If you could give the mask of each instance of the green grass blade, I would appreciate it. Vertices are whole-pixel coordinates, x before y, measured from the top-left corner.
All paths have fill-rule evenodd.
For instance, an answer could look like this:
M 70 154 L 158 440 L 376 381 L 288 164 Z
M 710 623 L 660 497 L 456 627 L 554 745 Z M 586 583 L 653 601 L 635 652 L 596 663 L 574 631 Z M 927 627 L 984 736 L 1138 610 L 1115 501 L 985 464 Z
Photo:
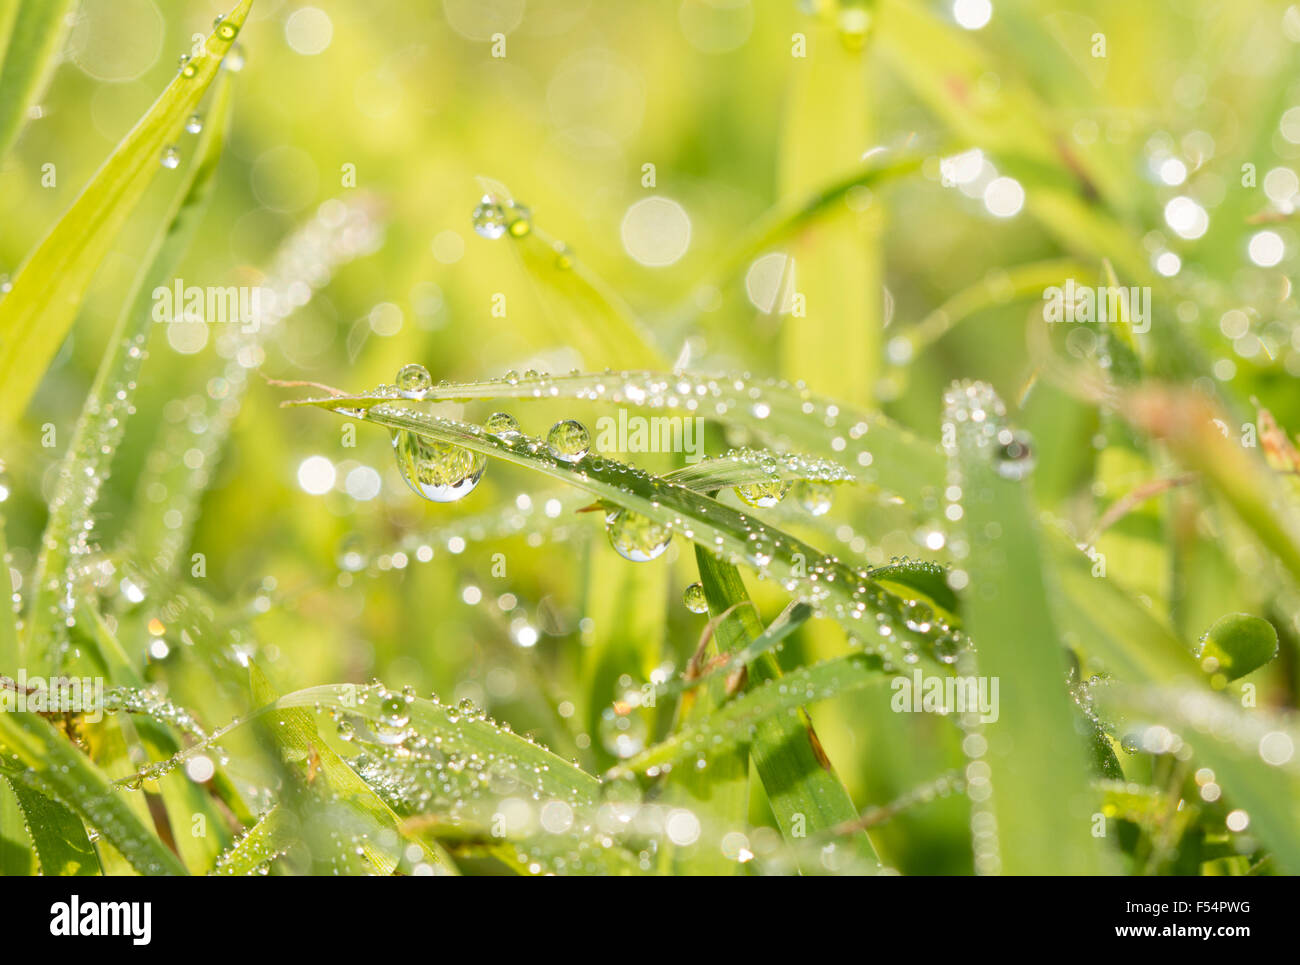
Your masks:
M 171 203 L 129 293 L 61 464 L 33 580 L 36 588 L 27 637 L 30 654 L 57 671 L 67 642 L 66 616 L 59 602 L 71 597 L 69 569 L 76 558 L 89 552 L 94 509 L 133 410 L 148 332 L 153 325 L 151 306 L 155 288 L 166 285 L 196 232 L 210 194 L 228 125 L 231 91 L 228 73 L 215 83 L 209 114 L 195 149 L 196 157 Z
M 982 727 L 991 801 L 985 806 L 995 822 L 995 847 L 976 847 L 976 871 L 1010 874 L 1095 874 L 1105 868 L 1098 843 L 1090 834 L 1089 817 L 1096 809 L 1066 683 L 1066 661 L 1051 614 L 1038 529 L 1024 489 L 1009 472 L 1000 472 L 1001 448 L 1012 442 L 1002 403 L 988 385 L 955 384 L 946 396 L 945 435 L 951 437 L 952 471 L 948 481 L 961 489 L 958 537 L 969 549 L 961 568 L 970 581 L 964 609 L 965 625 L 977 649 L 978 674 L 999 682 L 999 716 Z
M 443 874 L 456 873 L 449 856 L 437 849 L 432 849 L 405 833 L 397 816 L 354 771 L 351 766 L 332 750 L 319 736 L 313 713 L 291 702 L 281 702 L 257 665 L 250 664 L 251 687 L 255 703 L 261 706 L 273 705 L 265 730 L 273 739 L 302 796 L 308 796 L 308 786 L 318 781 L 314 789 L 332 805 L 342 809 L 323 809 L 321 813 L 333 813 L 338 821 L 346 813 L 349 819 L 346 823 L 361 829 L 358 845 L 370 869 L 385 875 L 393 873 L 404 858 L 404 846 L 400 842 L 417 845 L 422 850 L 422 859 Z M 328 859 L 313 852 L 313 868 Z M 385 832 L 392 835 L 390 843 L 375 840 Z M 345 857 L 351 863 L 361 856 L 353 853 Z M 300 771 L 306 772 L 299 785 L 297 779 Z M 320 771 L 312 774 L 312 760 Z M 373 828 L 374 836 L 365 832 Z M 317 835 L 313 839 L 323 840 L 323 836 Z
M 801 707 L 793 713 L 761 718 L 755 725 L 749 749 L 777 823 L 786 839 L 791 841 L 853 821 L 858 815 L 850 796 L 824 752 L 805 710 Z M 717 560 L 701 547 L 696 547 L 696 558 L 711 614 L 717 619 L 729 610 L 734 612 L 721 620 L 715 634 L 720 653 L 743 652 L 764 634 L 735 566 Z M 769 651 L 757 656 L 749 665 L 748 686 L 753 689 L 784 681 L 774 656 Z M 859 831 L 848 836 L 843 843 L 858 861 L 870 864 L 879 861 L 865 832 Z M 711 765 L 720 756 L 716 753 L 709 755 Z
M 63 41 L 66 36 L 75 0 L 0 0 L 0 160 L 4 157 L 16 139 L 32 107 L 36 105 L 58 64 Z
M 18 419 L 75 319 L 85 293 L 98 266 L 160 167 L 161 154 L 196 108 L 220 68 L 221 61 L 246 17 L 253 0 L 242 0 L 207 39 L 202 55 L 192 58 L 133 129 L 124 138 L 76 200 L 25 263 L 0 307 L 0 383 L 6 387 L 0 406 L 0 435 L 6 432 Z
M 611 772 L 611 778 L 624 773 L 643 773 L 652 777 L 724 749 L 749 742 L 753 739 L 755 727 L 765 719 L 797 713 L 802 707 L 873 685 L 883 688 L 888 676 L 879 657 L 865 654 L 851 654 L 801 668 L 757 686 L 699 722 L 690 725 L 624 762 Z
M 186 871 L 175 854 L 165 847 L 151 828 L 147 828 L 115 790 L 105 775 L 48 723 L 35 713 L 0 713 L 0 741 L 10 774 L 68 807 L 93 828 L 140 873 L 184 875 Z

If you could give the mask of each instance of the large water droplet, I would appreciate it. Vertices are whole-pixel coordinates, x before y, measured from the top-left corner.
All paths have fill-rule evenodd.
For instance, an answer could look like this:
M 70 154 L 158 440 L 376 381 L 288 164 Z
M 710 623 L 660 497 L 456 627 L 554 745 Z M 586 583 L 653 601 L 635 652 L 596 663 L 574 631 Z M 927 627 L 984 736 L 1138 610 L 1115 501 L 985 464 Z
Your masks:
M 417 363 L 411 363 L 404 366 L 398 371 L 396 381 L 398 389 L 404 393 L 416 394 L 421 397 L 432 385 L 432 379 L 430 373 L 424 365 Z
M 201 132 L 203 127 L 203 119 L 200 114 L 196 113 L 190 116 L 185 125 L 185 129 L 188 133 L 197 134 Z
M 686 587 L 683 594 L 683 601 L 687 609 L 694 613 L 699 614 L 707 612 L 708 606 L 703 585 L 699 582 L 693 582 Z
M 643 515 L 624 509 L 618 509 L 606 515 L 606 530 L 612 546 L 622 557 L 630 561 L 641 562 L 652 560 L 663 554 L 671 541 L 671 531 L 665 526 Z
M 175 146 L 168 146 L 164 150 L 160 158 L 160 162 L 163 167 L 169 169 L 177 169 L 180 163 L 180 154 Z
M 757 508 L 769 508 L 777 505 L 789 490 L 790 484 L 786 480 L 775 479 L 768 481 L 735 487 L 735 493 L 744 503 Z
M 833 487 L 829 484 L 816 481 L 805 480 L 798 483 L 795 488 L 796 496 L 801 507 L 812 516 L 822 516 L 830 510 L 833 499 Z
M 462 498 L 474 489 L 482 477 L 486 464 L 486 456 L 454 445 L 432 441 L 410 432 L 398 430 L 393 433 L 393 445 L 399 469 L 410 488 L 425 499 L 437 502 L 452 502 Z
M 585 426 L 575 420 L 564 420 L 555 424 L 548 433 L 547 443 L 552 455 L 563 461 L 572 463 L 580 461 L 590 451 L 590 439 L 588 431 Z
M 1032 472 L 1036 464 L 1036 456 L 1034 452 L 1032 438 L 1025 431 L 1004 429 L 998 434 L 997 445 L 994 455 L 994 465 L 998 475 L 1005 479 L 1016 481 L 1024 479 Z

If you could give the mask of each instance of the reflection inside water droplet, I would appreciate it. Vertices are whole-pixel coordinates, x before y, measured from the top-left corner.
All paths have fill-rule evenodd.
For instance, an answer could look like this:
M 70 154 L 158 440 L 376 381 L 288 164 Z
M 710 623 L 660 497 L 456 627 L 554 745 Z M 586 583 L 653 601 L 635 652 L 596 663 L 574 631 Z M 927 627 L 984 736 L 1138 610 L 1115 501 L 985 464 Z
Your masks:
M 735 493 L 745 504 L 758 508 L 769 508 L 777 505 L 790 489 L 790 483 L 784 480 L 776 479 L 768 481 L 735 487 Z
M 588 431 L 581 423 L 574 420 L 564 420 L 555 424 L 548 433 L 547 443 L 552 455 L 565 462 L 578 462 L 590 451 L 590 439 Z
M 398 430 L 393 433 L 393 444 L 399 470 L 410 488 L 425 499 L 437 502 L 451 502 L 461 499 L 474 489 L 480 480 L 486 467 L 486 456 L 454 445 L 431 441 L 410 432 Z
M 635 562 L 642 562 L 655 559 L 664 553 L 671 541 L 671 532 L 667 527 L 643 515 L 624 509 L 618 509 L 606 515 L 606 529 L 611 545 L 625 559 Z

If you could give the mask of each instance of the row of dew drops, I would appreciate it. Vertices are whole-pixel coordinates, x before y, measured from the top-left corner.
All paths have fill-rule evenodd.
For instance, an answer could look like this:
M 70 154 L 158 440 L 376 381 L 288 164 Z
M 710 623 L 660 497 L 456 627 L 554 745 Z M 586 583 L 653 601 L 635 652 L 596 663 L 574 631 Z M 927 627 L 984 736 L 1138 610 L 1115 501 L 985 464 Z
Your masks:
M 426 500 L 443 503 L 459 501 L 477 487 L 486 469 L 487 456 L 453 444 L 434 441 L 408 430 L 394 430 L 391 437 L 398 469 L 410 489 Z M 612 547 L 628 561 L 643 562 L 657 558 L 667 550 L 672 538 L 670 528 L 641 514 L 622 508 L 615 508 L 606 513 L 605 525 Z M 546 446 L 552 457 L 570 464 L 581 462 L 591 451 L 590 433 L 582 423 L 568 418 L 555 423 L 547 433 Z M 758 508 L 769 508 L 780 502 L 793 486 L 788 480 L 775 479 L 732 487 L 745 504 Z M 418 362 L 404 366 L 397 374 L 396 391 L 401 398 L 420 399 L 433 385 L 429 371 Z M 799 502 L 811 515 L 822 515 L 831 509 L 832 486 L 814 481 L 799 482 Z M 516 419 L 505 412 L 495 412 L 484 421 L 484 431 L 512 445 L 524 436 Z
M 409 487 L 418 495 L 433 502 L 454 502 L 464 497 L 478 485 L 486 468 L 487 456 L 457 445 L 430 440 L 413 431 L 398 429 L 390 431 L 398 468 Z M 874 600 L 882 643 L 895 639 L 895 624 L 922 639 L 937 661 L 952 664 L 970 645 L 965 635 L 938 619 L 929 605 L 919 600 L 900 600 L 897 608 L 888 605 L 887 595 L 864 584 L 860 592 L 871 596 L 855 604 L 857 614 Z M 605 512 L 605 528 L 612 547 L 624 558 L 636 563 L 656 559 L 666 551 L 672 539 L 672 527 L 641 514 L 618 506 Z M 556 423 L 548 432 L 544 447 L 554 459 L 571 464 L 581 462 L 592 451 L 589 433 L 580 422 L 568 419 Z M 380 386 L 371 394 L 398 399 L 421 400 L 434 386 L 426 367 L 413 362 L 400 369 L 395 386 Z M 739 499 L 750 507 L 765 508 L 777 505 L 793 487 L 790 481 L 778 478 L 732 487 Z M 830 510 L 833 486 L 803 479 L 798 484 L 801 506 L 815 516 Z M 525 438 L 515 418 L 499 411 L 484 421 L 484 431 L 512 446 Z M 707 611 L 702 588 L 693 584 L 684 593 L 684 604 L 694 613 Z M 917 652 L 903 640 L 905 662 L 917 659 Z
M 242 47 L 236 43 L 223 57 L 222 65 L 226 70 L 237 73 L 243 68 L 245 59 Z M 238 27 L 225 21 L 222 16 L 217 16 L 213 22 L 214 31 L 219 38 L 226 41 L 232 41 L 238 33 Z M 160 164 L 165 168 L 174 170 L 180 166 L 181 154 L 178 144 L 165 147 L 160 158 Z M 180 75 L 187 78 L 194 78 L 197 74 L 197 67 L 192 56 L 187 54 L 180 56 L 178 66 Z M 197 135 L 202 131 L 204 122 L 201 114 L 195 112 L 185 121 L 184 132 Z

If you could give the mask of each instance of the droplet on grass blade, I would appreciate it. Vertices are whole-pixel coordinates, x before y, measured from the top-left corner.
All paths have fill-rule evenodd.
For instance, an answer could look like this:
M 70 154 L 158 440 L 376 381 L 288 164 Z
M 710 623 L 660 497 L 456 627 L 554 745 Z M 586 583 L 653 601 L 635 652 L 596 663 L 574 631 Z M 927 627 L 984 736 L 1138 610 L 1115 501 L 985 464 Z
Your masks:
M 618 509 L 606 515 L 606 530 L 612 546 L 624 559 L 635 562 L 643 562 L 655 559 L 664 553 L 671 541 L 671 532 L 667 527 L 643 515 L 624 509 Z
M 393 445 L 399 470 L 410 488 L 421 497 L 434 502 L 452 502 L 461 499 L 474 489 L 482 477 L 486 466 L 486 456 L 454 445 L 427 440 L 414 433 L 398 430 L 393 433 Z
M 578 462 L 590 452 L 590 436 L 585 426 L 575 420 L 564 420 L 555 424 L 548 433 L 547 442 L 549 450 L 555 458 L 571 463 Z

